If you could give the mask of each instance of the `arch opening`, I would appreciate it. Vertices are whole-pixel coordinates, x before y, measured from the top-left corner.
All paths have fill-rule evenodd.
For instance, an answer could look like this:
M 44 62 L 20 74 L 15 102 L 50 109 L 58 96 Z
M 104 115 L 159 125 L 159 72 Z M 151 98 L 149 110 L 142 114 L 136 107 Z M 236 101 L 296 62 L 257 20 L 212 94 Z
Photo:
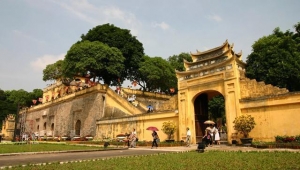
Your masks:
M 216 127 L 220 127 L 224 122 L 225 116 L 225 104 L 223 95 L 220 92 L 216 91 L 208 90 L 210 91 L 205 91 L 198 94 L 199 95 L 195 97 L 194 103 L 195 129 L 196 141 L 202 141 L 202 139 L 205 134 L 205 130 L 207 126 L 203 123 L 207 120 L 211 120 L 215 121 L 216 125 Z
M 75 135 L 79 135 L 80 136 L 81 122 L 80 120 L 77 120 L 75 126 Z

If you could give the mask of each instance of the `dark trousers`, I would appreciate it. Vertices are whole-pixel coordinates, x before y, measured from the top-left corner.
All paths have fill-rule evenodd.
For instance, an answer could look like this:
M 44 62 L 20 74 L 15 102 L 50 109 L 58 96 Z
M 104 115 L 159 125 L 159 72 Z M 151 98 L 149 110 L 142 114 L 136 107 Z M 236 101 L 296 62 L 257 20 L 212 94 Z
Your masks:
M 207 137 L 206 135 L 204 139 L 206 146 L 211 145 L 212 145 L 212 139 L 210 135 L 207 135 Z
M 158 147 L 158 145 L 156 139 L 153 139 L 152 146 L 152 147 L 156 146 L 154 147 Z

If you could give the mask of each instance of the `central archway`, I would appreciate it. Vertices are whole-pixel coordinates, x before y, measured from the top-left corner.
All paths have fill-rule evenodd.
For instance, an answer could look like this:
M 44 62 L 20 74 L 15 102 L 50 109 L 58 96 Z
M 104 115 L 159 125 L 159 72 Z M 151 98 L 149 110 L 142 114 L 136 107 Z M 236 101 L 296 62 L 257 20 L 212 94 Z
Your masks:
M 205 134 L 206 125 L 203 123 L 207 120 L 210 119 L 209 114 L 209 110 L 208 108 L 209 104 L 208 104 L 210 100 L 214 97 L 221 95 L 223 95 L 217 91 L 210 90 L 199 93 L 195 98 L 194 102 L 194 106 L 195 130 L 196 137 L 196 141 L 201 141 L 203 137 Z

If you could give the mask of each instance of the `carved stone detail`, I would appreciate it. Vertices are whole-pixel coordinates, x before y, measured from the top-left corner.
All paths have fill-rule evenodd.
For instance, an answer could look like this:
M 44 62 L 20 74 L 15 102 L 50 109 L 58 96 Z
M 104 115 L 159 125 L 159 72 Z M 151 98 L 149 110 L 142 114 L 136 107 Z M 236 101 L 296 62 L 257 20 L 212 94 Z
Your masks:
M 230 78 L 234 76 L 234 72 L 232 71 L 228 72 L 225 72 L 225 78 Z

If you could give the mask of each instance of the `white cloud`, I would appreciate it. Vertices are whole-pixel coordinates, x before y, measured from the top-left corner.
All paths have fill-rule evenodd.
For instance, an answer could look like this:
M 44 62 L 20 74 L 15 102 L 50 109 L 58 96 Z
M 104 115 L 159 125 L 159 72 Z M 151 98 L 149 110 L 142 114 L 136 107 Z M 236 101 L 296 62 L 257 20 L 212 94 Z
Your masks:
M 87 14 L 88 12 L 92 13 L 98 10 L 97 9 L 97 8 L 92 5 L 86 0 L 77 0 L 66 2 L 66 3 L 62 1 L 58 0 L 52 0 L 53 3 L 57 4 L 68 11 L 73 14 L 80 19 L 85 21 L 94 25 L 97 24 L 97 20 Z
M 34 41 L 40 43 L 45 43 L 45 41 L 42 41 L 35 38 L 30 35 L 23 32 L 19 30 L 13 30 L 14 37 L 15 36 L 23 38 L 21 39 L 26 39 L 26 41 Z
M 65 54 L 53 55 L 51 55 L 47 54 L 41 57 L 35 59 L 37 60 L 30 62 L 31 67 L 35 70 L 38 71 L 45 69 L 48 64 L 52 64 L 59 60 L 65 59 L 64 58 Z
M 208 18 L 210 19 L 218 22 L 222 21 L 222 18 L 219 16 L 215 14 L 213 15 L 209 15 Z
M 163 22 L 159 23 L 152 23 L 152 25 L 154 28 L 158 27 L 164 30 L 168 30 L 170 27 L 167 23 Z
M 136 18 L 135 15 L 129 12 L 123 10 L 115 6 L 100 6 L 98 7 L 88 2 L 88 0 L 71 0 L 67 2 L 65 2 L 58 0 L 52 0 L 53 3 L 57 4 L 68 11 L 75 16 L 80 19 L 89 23 L 93 25 L 97 25 L 105 23 L 111 23 L 113 19 L 114 20 L 123 24 L 128 27 L 133 27 L 139 24 L 139 22 Z

